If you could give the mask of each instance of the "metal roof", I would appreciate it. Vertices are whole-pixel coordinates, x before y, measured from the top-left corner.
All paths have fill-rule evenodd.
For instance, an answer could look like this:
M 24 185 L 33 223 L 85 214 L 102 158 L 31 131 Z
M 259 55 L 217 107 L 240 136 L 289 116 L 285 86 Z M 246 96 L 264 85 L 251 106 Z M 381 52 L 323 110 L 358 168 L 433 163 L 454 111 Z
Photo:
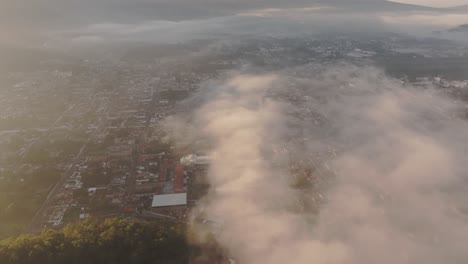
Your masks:
M 171 206 L 186 205 L 187 203 L 187 194 L 185 193 L 178 193 L 176 194 L 155 195 L 154 195 L 152 203 L 152 207 L 162 207 Z

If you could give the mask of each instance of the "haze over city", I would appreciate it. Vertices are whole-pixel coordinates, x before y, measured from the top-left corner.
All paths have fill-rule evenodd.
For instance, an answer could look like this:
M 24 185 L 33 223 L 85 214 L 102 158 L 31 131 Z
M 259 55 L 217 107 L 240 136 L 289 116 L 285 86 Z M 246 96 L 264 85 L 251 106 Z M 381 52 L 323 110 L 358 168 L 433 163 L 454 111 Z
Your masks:
M 0 263 L 236 263 L 247 264 L 320 263 L 346 264 L 401 263 L 467 263 L 468 234 L 468 152 L 468 0 L 398 0 L 291 0 L 48 0 L 26 1 L 0 0 Z

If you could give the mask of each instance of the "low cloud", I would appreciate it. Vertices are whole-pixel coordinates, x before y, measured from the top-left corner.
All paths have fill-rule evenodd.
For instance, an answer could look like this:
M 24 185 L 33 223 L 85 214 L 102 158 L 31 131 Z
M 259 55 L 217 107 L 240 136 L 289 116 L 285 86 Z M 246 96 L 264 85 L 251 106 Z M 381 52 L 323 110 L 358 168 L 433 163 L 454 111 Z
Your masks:
M 211 230 L 220 244 L 240 263 L 341 263 L 345 264 L 382 263 L 465 263 L 468 259 L 465 245 L 468 241 L 466 194 L 467 155 L 462 145 L 468 138 L 468 125 L 458 116 L 460 105 L 440 95 L 431 88 L 422 89 L 409 86 L 403 87 L 399 81 L 386 77 L 379 69 L 348 66 L 337 66 L 318 72 L 303 68 L 277 73 L 236 73 L 222 80 L 207 83 L 196 98 L 191 100 L 191 107 L 198 105 L 190 117 L 192 127 L 211 142 L 211 154 L 216 156 L 208 175 L 212 187 L 210 193 L 192 214 L 218 223 Z M 314 187 L 307 190 L 291 188 L 290 166 L 297 161 L 312 168 L 311 180 Z M 303 203 L 316 205 L 317 210 L 303 208 Z

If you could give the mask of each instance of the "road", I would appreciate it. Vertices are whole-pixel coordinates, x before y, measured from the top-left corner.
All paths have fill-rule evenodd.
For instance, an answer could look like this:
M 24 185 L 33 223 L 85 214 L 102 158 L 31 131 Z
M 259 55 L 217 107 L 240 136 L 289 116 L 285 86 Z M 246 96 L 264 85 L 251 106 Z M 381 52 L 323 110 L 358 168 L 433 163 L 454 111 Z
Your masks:
M 41 224 L 43 223 L 43 219 L 45 215 L 46 210 L 52 205 L 54 198 L 62 189 L 66 181 L 72 176 L 75 171 L 76 165 L 78 165 L 85 150 L 91 140 L 104 129 L 106 128 L 107 122 L 103 120 L 93 134 L 89 136 L 89 137 L 75 157 L 71 161 L 63 175 L 60 179 L 54 186 L 50 192 L 42 205 L 36 213 L 32 219 L 30 226 L 25 230 L 28 232 L 33 232 L 41 229 Z
M 55 126 L 63 119 L 63 117 L 77 106 L 84 102 L 90 101 L 94 102 L 96 98 L 92 96 L 92 90 L 90 90 L 80 101 L 71 105 L 58 116 L 50 126 L 44 129 L 35 130 L 38 131 L 45 132 L 45 134 L 41 137 L 39 137 L 30 142 L 27 146 L 22 149 L 18 154 L 20 158 L 24 158 L 29 151 L 34 145 L 36 143 L 41 139 L 47 137 Z
M 45 134 L 41 137 L 39 137 L 30 142 L 27 146 L 22 149 L 19 154 L 19 157 L 24 158 L 29 151 L 35 143 L 36 143 L 41 139 L 47 137 L 50 133 L 51 130 L 62 120 L 64 116 L 76 106 L 76 104 L 72 105 L 63 112 L 49 127 L 41 131 L 45 132 Z

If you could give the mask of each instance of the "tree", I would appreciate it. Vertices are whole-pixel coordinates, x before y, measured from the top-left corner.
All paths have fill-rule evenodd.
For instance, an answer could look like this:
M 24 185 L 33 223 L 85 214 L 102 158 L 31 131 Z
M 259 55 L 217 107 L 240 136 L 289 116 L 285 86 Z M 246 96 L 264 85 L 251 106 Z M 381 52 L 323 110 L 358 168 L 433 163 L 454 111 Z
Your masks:
M 189 247 L 185 237 L 185 226 L 164 221 L 148 223 L 120 218 L 114 218 L 105 220 L 89 219 L 75 225 L 69 225 L 58 231 L 51 230 L 45 231 L 39 234 L 25 235 L 0 241 L 0 263 L 11 264 L 47 263 L 52 264 L 65 263 L 69 264 L 120 263 L 188 263 Z

